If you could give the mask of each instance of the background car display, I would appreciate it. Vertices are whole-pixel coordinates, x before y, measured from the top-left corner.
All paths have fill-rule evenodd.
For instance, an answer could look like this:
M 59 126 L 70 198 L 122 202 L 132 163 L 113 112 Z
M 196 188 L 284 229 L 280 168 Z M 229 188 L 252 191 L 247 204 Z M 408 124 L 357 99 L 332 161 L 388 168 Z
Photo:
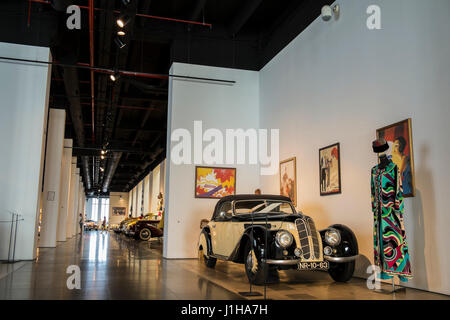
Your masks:
M 340 282 L 346 282 L 352 277 L 358 252 L 358 245 L 355 235 L 348 227 L 339 224 L 333 225 L 321 231 L 317 231 L 313 219 L 296 210 L 288 197 L 274 195 L 236 195 L 224 197 L 217 202 L 211 221 L 202 228 L 198 244 L 199 257 L 210 269 L 215 266 L 217 259 L 244 264 L 247 277 L 251 283 L 259 285 L 278 281 L 278 270 L 294 269 L 303 270 L 327 270 L 334 280 Z
M 143 220 L 138 220 L 133 224 L 130 227 L 128 231 L 129 235 L 135 238 L 143 241 L 147 241 L 154 237 L 158 237 L 158 238 L 163 236 L 163 230 L 158 227 L 159 221 L 142 219 Z
M 85 231 L 98 230 L 99 228 L 98 223 L 92 220 L 86 220 L 84 223 L 84 229 Z

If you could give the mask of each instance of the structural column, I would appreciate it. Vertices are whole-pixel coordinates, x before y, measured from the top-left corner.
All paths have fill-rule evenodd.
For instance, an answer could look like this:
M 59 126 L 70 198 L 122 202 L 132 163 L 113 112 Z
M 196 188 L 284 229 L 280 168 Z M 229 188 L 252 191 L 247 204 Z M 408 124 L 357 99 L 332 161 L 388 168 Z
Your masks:
M 75 195 L 76 173 L 76 169 L 77 157 L 72 157 L 71 166 L 70 191 L 69 189 L 69 200 L 68 211 L 66 227 L 66 238 L 71 238 L 72 236 L 73 224 L 73 219 L 74 201 Z
M 61 172 L 60 197 L 60 201 L 58 217 L 57 236 L 57 241 L 66 241 L 67 237 L 66 232 L 67 221 L 69 209 L 69 199 L 71 171 L 71 166 L 73 139 L 65 139 L 64 142 L 63 156 Z
M 78 203 L 77 210 L 75 214 L 75 226 L 74 230 L 75 234 L 78 234 L 80 231 L 80 227 L 79 223 L 80 219 L 80 214 L 83 214 L 83 210 L 82 197 L 84 187 L 83 186 L 82 178 L 80 175 L 79 179 L 78 198 Z
M 76 167 L 75 171 L 75 175 L 74 196 L 74 200 L 72 216 L 72 223 L 71 236 L 75 236 L 76 232 L 76 227 L 78 215 L 79 192 L 80 178 L 80 169 Z
M 60 193 L 61 173 L 61 169 L 64 141 L 65 117 L 65 110 L 57 109 L 50 109 L 48 124 L 47 143 L 45 165 L 44 183 L 43 206 L 40 235 L 39 243 L 39 247 L 56 247 L 57 230 Z

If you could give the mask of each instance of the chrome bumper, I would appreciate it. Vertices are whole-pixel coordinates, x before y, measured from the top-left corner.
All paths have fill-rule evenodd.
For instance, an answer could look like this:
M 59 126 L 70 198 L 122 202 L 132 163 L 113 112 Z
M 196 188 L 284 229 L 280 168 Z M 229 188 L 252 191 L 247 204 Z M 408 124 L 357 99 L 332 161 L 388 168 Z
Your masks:
M 328 256 L 324 255 L 324 259 L 330 261 L 330 262 L 339 263 L 343 263 L 350 262 L 356 260 L 356 259 L 359 255 L 350 256 L 346 257 L 336 257 Z
M 264 260 L 263 258 L 262 262 L 264 262 L 268 264 L 281 265 L 293 265 L 297 264 L 302 261 L 300 259 L 288 260 L 274 260 L 270 259 Z
M 262 261 L 268 264 L 277 265 L 294 265 L 299 263 L 303 261 L 300 259 L 279 260 L 275 260 L 269 259 L 265 260 L 263 258 Z M 344 263 L 354 261 L 359 255 L 352 256 L 346 257 L 336 257 L 328 256 L 324 255 L 324 259 L 335 263 Z

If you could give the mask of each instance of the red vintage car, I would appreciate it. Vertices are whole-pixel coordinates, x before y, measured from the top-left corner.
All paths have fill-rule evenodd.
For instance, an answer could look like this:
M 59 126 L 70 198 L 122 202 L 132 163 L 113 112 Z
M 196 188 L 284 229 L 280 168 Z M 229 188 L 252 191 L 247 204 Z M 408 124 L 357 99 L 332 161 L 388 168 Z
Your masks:
M 142 219 L 143 220 L 138 220 L 132 225 L 130 227 L 128 231 L 129 235 L 137 239 L 141 240 L 146 241 L 150 240 L 150 238 L 161 237 L 163 236 L 163 232 L 162 228 L 159 228 L 160 221 L 156 220 L 152 220 Z

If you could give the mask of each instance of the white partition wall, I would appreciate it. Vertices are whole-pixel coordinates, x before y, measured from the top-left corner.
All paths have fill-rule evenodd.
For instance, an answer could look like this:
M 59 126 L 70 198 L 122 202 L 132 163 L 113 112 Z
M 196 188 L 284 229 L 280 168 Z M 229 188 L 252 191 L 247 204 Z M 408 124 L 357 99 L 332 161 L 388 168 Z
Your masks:
M 136 209 L 137 207 L 136 216 L 140 216 L 143 213 L 142 208 L 143 210 L 142 203 L 142 199 L 143 181 L 141 181 L 136 187 L 137 192 Z
M 57 237 L 57 241 L 66 241 L 66 230 L 69 206 L 70 179 L 71 177 L 71 167 L 73 139 L 64 139 L 64 145 L 61 172 L 60 194 L 59 209 L 58 218 Z
M 201 81 L 191 81 L 183 79 L 170 79 L 169 86 L 167 157 L 166 167 L 164 244 L 163 255 L 167 258 L 193 258 L 197 256 L 197 250 L 196 246 L 200 222 L 204 218 L 211 219 L 213 207 L 218 200 L 208 199 L 194 199 L 195 179 L 195 164 L 186 164 L 176 165 L 171 162 L 171 148 L 175 144 L 171 142 L 170 135 L 175 129 L 182 128 L 193 132 L 194 121 L 203 120 L 203 130 L 210 128 L 220 129 L 224 134 L 226 129 L 257 129 L 259 125 L 259 77 L 258 72 L 174 63 L 169 73 L 198 77 L 208 77 L 237 81 L 232 85 Z M 259 185 L 259 165 L 237 165 L 236 193 L 252 193 Z
M 22 215 L 23 221 L 19 221 L 15 259 L 30 260 L 36 258 L 36 251 L 37 225 L 42 172 L 41 173 L 43 155 L 42 148 L 45 135 L 49 88 L 51 69 L 49 65 L 18 63 L 7 61 L 0 61 L 0 147 L 4 152 L 0 160 L 0 221 L 12 219 L 9 212 L 16 212 Z M 0 49 L 1 55 L 7 57 L 46 61 L 51 61 L 50 48 L 37 47 L 5 43 L 0 43 Z M 10 225 L 6 223 L 0 223 L 0 260 L 6 260 L 8 256 Z
M 450 2 L 446 0 L 426 1 L 414 0 L 381 1 L 382 30 L 369 30 L 366 26 L 366 8 L 376 2 L 369 0 L 341 0 L 341 19 L 327 23 L 318 18 L 260 71 L 261 126 L 272 126 L 283 128 L 280 132 L 280 146 L 281 158 L 297 157 L 298 198 L 299 208 L 315 219 L 319 229 L 334 223 L 346 224 L 356 232 L 362 257 L 357 263 L 357 274 L 367 278 L 366 268 L 373 260 L 373 216 L 371 211 L 370 170 L 377 162 L 376 155 L 372 152 L 371 143 L 376 137 L 376 129 L 411 117 L 412 124 L 416 189 L 416 196 L 404 201 L 405 225 L 414 278 L 405 285 L 450 295 L 450 256 L 448 246 L 450 242 L 448 199 L 450 187 L 449 153 L 450 147 L 450 89 Z M 342 195 L 320 197 L 318 149 L 336 142 L 341 144 Z M 279 184 L 278 176 L 261 178 L 263 191 L 278 192 Z
M 117 192 L 111 192 L 110 195 L 110 199 L 109 206 L 110 204 L 109 213 L 109 224 L 118 224 L 128 216 L 128 212 L 127 208 L 129 200 L 129 193 Z M 113 212 L 113 207 L 126 208 L 125 215 L 114 215 Z
M 147 175 L 144 179 L 143 181 L 144 191 L 143 195 L 144 199 L 143 203 L 144 203 L 143 211 L 145 215 L 146 214 L 150 212 L 150 195 L 149 191 L 151 183 L 150 182 L 150 175 Z
M 68 212 L 66 228 L 66 238 L 71 238 L 72 236 L 73 223 L 74 193 L 76 181 L 76 165 L 77 159 L 76 157 L 72 157 L 71 168 L 70 188 L 69 189 L 69 197 Z
M 156 213 L 157 211 L 158 200 L 157 197 L 160 191 L 160 165 L 157 165 L 152 172 L 152 179 L 151 184 L 152 182 L 151 199 L 151 205 L 150 209 L 152 213 Z
M 45 165 L 43 204 L 39 243 L 39 247 L 56 247 L 58 220 L 58 215 L 60 204 L 60 190 L 62 161 L 64 144 L 65 116 L 65 110 L 57 109 L 50 109 L 48 122 L 47 143 Z

